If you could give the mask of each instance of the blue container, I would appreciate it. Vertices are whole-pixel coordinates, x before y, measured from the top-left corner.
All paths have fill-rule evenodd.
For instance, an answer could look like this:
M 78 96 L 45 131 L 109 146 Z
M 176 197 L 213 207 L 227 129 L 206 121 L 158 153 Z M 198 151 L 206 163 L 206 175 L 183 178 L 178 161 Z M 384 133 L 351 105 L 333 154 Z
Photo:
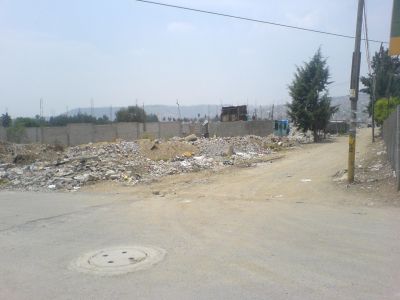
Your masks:
M 289 125 L 289 121 L 287 120 L 275 120 L 274 129 L 274 135 L 277 136 L 281 137 L 286 136 L 289 134 L 290 130 Z

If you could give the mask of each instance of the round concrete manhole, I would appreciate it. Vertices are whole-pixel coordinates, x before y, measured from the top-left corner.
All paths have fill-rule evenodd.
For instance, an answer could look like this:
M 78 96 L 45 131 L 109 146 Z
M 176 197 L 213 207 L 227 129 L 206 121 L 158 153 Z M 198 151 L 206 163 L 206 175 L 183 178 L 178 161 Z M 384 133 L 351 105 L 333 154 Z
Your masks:
M 117 275 L 147 269 L 159 262 L 163 259 L 166 253 L 164 249 L 153 247 L 148 247 L 137 246 L 133 247 L 126 247 L 108 248 L 85 254 L 72 264 L 72 267 L 78 271 L 100 275 Z

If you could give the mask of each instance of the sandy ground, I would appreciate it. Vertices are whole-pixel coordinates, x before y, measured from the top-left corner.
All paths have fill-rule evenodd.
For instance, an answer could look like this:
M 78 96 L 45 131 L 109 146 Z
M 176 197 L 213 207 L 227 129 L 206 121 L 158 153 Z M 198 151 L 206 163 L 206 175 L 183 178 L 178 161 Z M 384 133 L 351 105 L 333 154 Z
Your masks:
M 130 187 L 124 187 L 118 183 L 108 182 L 86 187 L 82 191 L 92 193 L 116 193 L 124 195 L 133 195 L 145 198 L 153 198 L 155 194 L 173 200 L 191 198 L 203 198 L 215 200 L 262 201 L 279 200 L 280 203 L 303 201 L 328 205 L 346 204 L 350 205 L 383 206 L 389 205 L 394 206 L 400 205 L 400 196 L 395 190 L 395 178 L 390 178 L 370 183 L 360 182 L 361 177 L 364 182 L 368 176 L 378 178 L 384 175 L 380 172 L 367 172 L 367 167 L 376 163 L 377 159 L 385 160 L 385 156 L 379 157 L 375 156 L 377 152 L 384 150 L 381 143 L 372 144 L 370 140 L 370 132 L 367 128 L 358 131 L 358 139 L 356 157 L 356 183 L 352 185 L 347 185 L 347 180 L 338 182 L 334 180 L 342 176 L 342 171 L 347 169 L 348 137 L 344 136 L 332 138 L 321 144 L 310 144 L 294 149 L 280 152 L 270 157 L 269 162 L 248 168 L 229 168 L 217 173 L 210 171 L 205 171 L 197 173 L 189 173 L 166 177 L 156 183 L 139 185 L 134 188 Z M 363 167 L 359 168 L 361 163 Z
M 79 193 L 68 194 L 0 192 L 0 299 L 262 299 L 400 299 L 400 211 L 397 207 L 399 197 L 390 180 L 374 184 L 386 185 L 384 189 L 363 190 L 362 185 L 349 186 L 333 181 L 335 173 L 347 167 L 347 138 L 343 137 L 326 143 L 308 146 L 285 153 L 283 158 L 249 168 L 229 168 L 220 173 L 204 172 L 167 177 L 156 183 L 128 188 L 107 184 L 90 187 Z M 86 252 L 119 245 L 153 245 L 167 250 L 167 256 L 163 261 L 149 270 L 112 277 L 102 277 L 79 273 L 69 268 L 70 263 Z M 360 132 L 357 155 L 359 160 L 370 152 L 369 133 L 365 130 Z

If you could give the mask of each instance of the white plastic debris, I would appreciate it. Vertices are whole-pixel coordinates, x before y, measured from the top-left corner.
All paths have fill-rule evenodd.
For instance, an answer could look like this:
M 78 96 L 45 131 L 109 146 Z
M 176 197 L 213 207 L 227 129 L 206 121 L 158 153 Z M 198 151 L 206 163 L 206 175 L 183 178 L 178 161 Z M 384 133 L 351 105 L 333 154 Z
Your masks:
M 312 182 L 312 180 L 310 179 L 302 179 L 301 182 L 305 183 Z

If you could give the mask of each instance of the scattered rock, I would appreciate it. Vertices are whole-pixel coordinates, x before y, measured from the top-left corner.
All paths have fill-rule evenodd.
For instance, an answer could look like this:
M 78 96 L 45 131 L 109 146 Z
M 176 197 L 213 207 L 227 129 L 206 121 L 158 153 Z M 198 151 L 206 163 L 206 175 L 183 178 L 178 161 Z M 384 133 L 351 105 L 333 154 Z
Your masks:
M 225 156 L 233 156 L 231 155 L 235 154 L 233 145 L 227 145 L 223 151 L 222 155 Z
M 34 155 L 30 154 L 18 154 L 14 157 L 13 162 L 15 164 L 25 164 L 33 162 L 35 159 Z
M 186 138 L 185 136 L 185 141 L 190 142 L 198 141 L 196 140 L 198 139 L 197 136 L 194 134 L 192 134 L 188 136 Z
M 186 158 L 190 158 L 193 157 L 194 153 L 193 152 L 189 152 L 187 151 L 183 153 L 182 156 Z
M 292 146 L 296 143 L 293 139 L 287 137 L 279 138 L 273 136 L 265 137 L 253 136 L 218 138 L 199 138 L 194 135 L 190 135 L 185 138 L 173 138 L 167 141 L 162 140 L 148 141 L 142 140 L 129 142 L 120 140 L 112 143 L 93 143 L 72 147 L 58 148 L 56 153 L 54 147 L 43 145 L 28 145 L 0 144 L 0 172 L 0 179 L 7 184 L 0 184 L 0 189 L 14 189 L 34 191 L 47 190 L 58 190 L 77 191 L 83 186 L 96 182 L 110 180 L 123 183 L 125 185 L 134 185 L 140 182 L 150 182 L 167 175 L 195 172 L 206 169 L 218 170 L 233 165 L 240 167 L 250 167 L 273 153 L 272 145 Z
M 150 148 L 150 150 L 154 150 L 158 148 L 157 146 L 158 142 L 158 141 L 159 140 L 155 141 L 154 142 Z

